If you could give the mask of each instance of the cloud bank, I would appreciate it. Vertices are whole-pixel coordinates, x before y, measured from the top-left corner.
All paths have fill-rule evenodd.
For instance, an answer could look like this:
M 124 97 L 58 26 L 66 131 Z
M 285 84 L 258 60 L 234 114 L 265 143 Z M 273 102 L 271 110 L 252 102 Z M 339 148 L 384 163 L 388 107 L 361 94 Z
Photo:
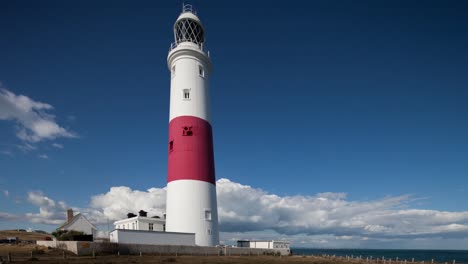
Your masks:
M 112 187 L 107 193 L 94 196 L 91 199 L 90 206 L 87 210 L 97 223 L 101 223 L 105 220 L 116 220 L 125 218 L 127 213 L 131 212 L 136 213 L 140 210 L 146 210 L 150 216 L 156 215 L 161 216 L 165 213 L 166 192 L 166 188 L 151 188 L 146 191 L 133 190 L 128 187 L 121 186 L 119 187 Z
M 49 224 L 54 225 L 60 225 L 64 223 L 64 213 L 67 208 L 67 204 L 62 201 L 57 202 L 38 191 L 29 192 L 27 198 L 28 202 L 39 207 L 39 213 L 29 213 L 25 214 L 25 218 L 29 221 L 33 223 Z
M 439 237 L 464 237 L 468 235 L 468 212 L 448 212 L 431 210 L 411 209 L 406 209 L 413 200 L 410 196 L 387 197 L 379 200 L 367 201 L 347 201 L 345 193 L 322 193 L 312 196 L 280 196 L 221 178 L 218 182 L 218 198 L 221 229 L 228 232 L 235 232 L 256 231 L 269 229 L 285 235 L 332 235 L 343 238 L 356 236 L 364 238 L 400 238 Z
M 321 193 L 310 196 L 295 195 L 291 196 L 279 196 L 260 189 L 234 182 L 227 179 L 219 179 L 217 183 L 218 204 L 220 228 L 225 238 L 251 238 L 278 239 L 278 236 L 297 241 L 317 245 L 326 244 L 329 240 L 352 241 L 404 240 L 433 239 L 462 239 L 468 237 L 468 212 L 454 212 L 418 209 L 408 209 L 414 199 L 409 196 L 386 197 L 381 199 L 368 201 L 349 201 L 345 193 Z M 85 208 L 75 208 L 73 210 L 83 212 L 94 224 L 106 224 L 108 219 L 112 221 L 124 218 L 129 211 L 135 213 L 141 209 L 148 211 L 150 216 L 157 215 L 162 216 L 165 210 L 166 188 L 152 188 L 145 191 L 133 190 L 128 187 L 111 187 L 108 192 L 91 197 L 89 206 Z M 27 201 L 39 207 L 39 213 L 28 213 L 23 216 L 28 222 L 58 225 L 64 223 L 67 204 L 62 201 L 57 202 L 40 192 L 29 192 Z M 0 212 L 0 219 L 15 219 L 20 216 Z
M 17 95 L 6 89 L 2 88 L 0 83 L 0 120 L 10 120 L 16 122 L 17 126 L 16 136 L 23 141 L 33 143 L 39 142 L 45 140 L 52 140 L 60 137 L 71 138 L 78 137 L 75 133 L 71 132 L 57 124 L 55 120 L 55 116 L 47 112 L 54 108 L 49 104 L 36 101 L 24 95 Z

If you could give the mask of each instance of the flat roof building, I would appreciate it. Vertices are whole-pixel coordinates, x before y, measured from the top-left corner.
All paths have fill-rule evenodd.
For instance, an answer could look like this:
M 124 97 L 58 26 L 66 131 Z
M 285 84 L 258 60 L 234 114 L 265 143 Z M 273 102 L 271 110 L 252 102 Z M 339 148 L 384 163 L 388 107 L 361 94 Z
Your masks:
M 131 230 L 152 231 L 159 231 L 163 232 L 167 230 L 165 230 L 165 226 L 166 220 L 162 218 L 158 217 L 147 217 L 147 213 L 141 209 L 138 216 L 132 213 L 127 214 L 128 218 L 120 220 L 114 222 L 114 228 L 117 229 Z
M 268 249 L 273 249 L 280 253 L 282 255 L 288 255 L 291 253 L 290 248 L 290 242 L 288 241 L 263 240 L 238 240 L 237 243 L 237 247 L 253 248 Z
M 182 245 L 195 246 L 195 234 L 193 233 L 167 232 L 165 227 L 166 219 L 155 216 L 156 217 L 148 217 L 146 212 L 140 209 L 139 216 L 129 212 L 126 219 L 119 220 L 114 222 L 115 229 L 109 233 L 110 242 L 118 243 L 133 244 L 160 245 Z

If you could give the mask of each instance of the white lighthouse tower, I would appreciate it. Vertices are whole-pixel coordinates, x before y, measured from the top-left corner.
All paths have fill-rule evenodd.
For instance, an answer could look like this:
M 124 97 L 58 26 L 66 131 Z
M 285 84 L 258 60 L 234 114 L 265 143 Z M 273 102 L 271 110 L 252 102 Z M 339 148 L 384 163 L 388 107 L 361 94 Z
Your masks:
M 183 10 L 174 25 L 175 42 L 171 46 L 167 60 L 171 76 L 170 112 L 169 125 L 168 160 L 166 227 L 166 231 L 195 233 L 195 243 L 200 246 L 213 246 L 219 244 L 219 238 L 214 161 L 212 130 L 210 122 L 209 87 L 208 82 L 211 71 L 211 64 L 209 56 L 205 49 L 205 32 L 200 20 L 190 5 L 184 5 Z

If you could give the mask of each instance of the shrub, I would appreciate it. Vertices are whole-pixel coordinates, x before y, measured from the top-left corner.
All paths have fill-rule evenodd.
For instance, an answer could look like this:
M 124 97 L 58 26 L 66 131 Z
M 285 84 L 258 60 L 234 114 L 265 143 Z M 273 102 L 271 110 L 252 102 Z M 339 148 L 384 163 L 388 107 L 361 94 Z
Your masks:
M 86 235 L 84 233 L 80 231 L 70 230 L 58 230 L 52 233 L 52 235 L 58 239 L 56 240 L 63 241 L 71 241 L 75 240 L 74 237 L 82 236 Z

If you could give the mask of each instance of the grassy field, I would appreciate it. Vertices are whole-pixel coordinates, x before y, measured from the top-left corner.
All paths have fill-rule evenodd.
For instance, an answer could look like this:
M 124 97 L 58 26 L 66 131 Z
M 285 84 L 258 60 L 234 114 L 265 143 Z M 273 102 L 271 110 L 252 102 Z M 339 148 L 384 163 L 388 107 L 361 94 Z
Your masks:
M 76 256 L 69 252 L 58 249 L 39 246 L 32 244 L 20 244 L 16 245 L 4 244 L 0 244 L 0 263 L 7 260 L 9 255 L 14 263 L 65 263 L 88 264 L 96 264 L 100 263 L 109 264 L 114 263 L 118 264 L 129 263 L 166 263 L 195 264 L 206 264 L 210 263 L 229 264 L 237 263 L 244 264 L 264 264 L 271 263 L 275 264 L 288 263 L 320 264 L 345 263 L 360 263 L 356 261 L 346 261 L 322 257 L 306 256 L 308 257 L 296 256 L 283 257 L 275 256 L 176 256 L 161 256 L 157 255 L 127 256 L 107 255 L 94 257 L 90 256 Z M 32 232 L 16 231 L 5 230 L 0 232 L 0 239 L 4 239 L 8 237 L 17 237 L 21 240 L 43 240 L 51 235 Z
M 330 258 L 309 256 L 305 257 L 299 256 L 280 257 L 278 256 L 176 256 L 162 256 L 154 255 L 132 256 L 119 256 L 115 255 L 97 256 L 94 258 L 91 256 L 83 256 L 79 257 L 63 251 L 59 249 L 50 249 L 32 244 L 26 245 L 0 245 L 0 257 L 5 261 L 10 252 L 12 262 L 19 263 L 72 263 L 81 264 L 116 263 L 120 264 L 127 263 L 155 263 L 206 264 L 210 263 L 229 264 L 239 263 L 242 264 L 264 264 L 271 263 L 275 264 L 288 263 L 318 264 L 347 263 L 360 263 L 356 261 L 346 261 Z
M 48 234 L 44 234 L 33 232 L 20 231 L 12 230 L 1 230 L 0 233 L 0 239 L 5 239 L 8 237 L 17 237 L 21 240 L 45 240 L 46 236 L 51 238 L 52 236 Z

